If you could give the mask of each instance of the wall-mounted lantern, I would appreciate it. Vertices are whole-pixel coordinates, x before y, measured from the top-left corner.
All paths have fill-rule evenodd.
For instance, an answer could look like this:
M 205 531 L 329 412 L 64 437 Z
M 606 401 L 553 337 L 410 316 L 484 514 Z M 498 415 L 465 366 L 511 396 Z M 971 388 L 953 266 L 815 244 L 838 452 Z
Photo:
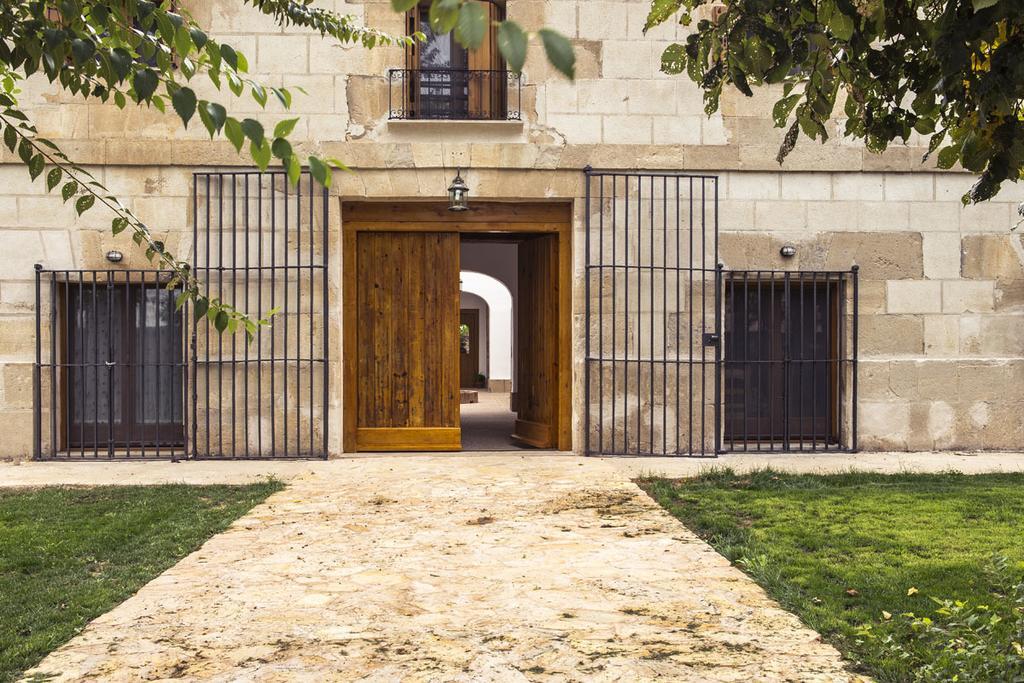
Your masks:
M 795 256 L 797 252 L 796 247 L 789 245 L 784 245 L 779 252 L 782 257 L 787 258 L 791 258 Z
M 116 250 L 112 250 L 107 252 L 105 256 L 108 261 L 112 263 L 120 263 L 123 259 L 123 253 Z
M 461 176 L 461 169 L 458 169 L 456 177 L 448 188 L 449 202 L 449 210 L 455 212 L 468 211 L 468 200 L 469 188 Z

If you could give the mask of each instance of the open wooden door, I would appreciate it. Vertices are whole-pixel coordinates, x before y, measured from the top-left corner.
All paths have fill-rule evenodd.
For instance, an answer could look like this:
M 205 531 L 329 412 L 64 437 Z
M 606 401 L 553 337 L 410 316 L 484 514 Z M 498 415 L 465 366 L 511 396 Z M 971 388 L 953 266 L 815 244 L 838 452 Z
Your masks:
M 559 415 L 559 348 L 560 340 L 559 311 L 560 293 L 559 288 L 558 237 L 554 235 L 541 235 L 525 239 L 520 243 L 518 254 L 517 406 L 517 417 L 512 438 L 523 444 L 540 448 L 555 448 L 558 443 Z
M 459 385 L 459 234 L 446 232 L 360 232 L 356 239 L 356 315 L 357 341 L 356 402 L 357 406 L 356 449 L 362 451 L 440 451 L 461 449 Z

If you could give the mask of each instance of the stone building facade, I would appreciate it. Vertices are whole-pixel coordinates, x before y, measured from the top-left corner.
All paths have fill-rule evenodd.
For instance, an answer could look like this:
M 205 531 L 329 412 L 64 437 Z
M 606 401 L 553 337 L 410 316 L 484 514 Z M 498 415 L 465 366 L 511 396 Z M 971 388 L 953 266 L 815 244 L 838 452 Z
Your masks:
M 302 117 L 294 134 L 298 149 L 343 159 L 355 173 L 338 173 L 328 201 L 329 288 L 332 305 L 322 323 L 331 331 L 328 351 L 330 419 L 340 420 L 345 407 L 342 289 L 344 201 L 442 200 L 456 168 L 461 168 L 473 201 L 566 202 L 572 206 L 572 444 L 579 452 L 585 439 L 584 398 L 586 186 L 583 167 L 630 171 L 681 171 L 718 176 L 719 261 L 728 269 L 812 271 L 859 268 L 858 448 L 870 450 L 1017 449 L 1024 443 L 1024 243 L 1014 227 L 1024 188 L 1009 186 L 991 202 L 966 208 L 958 200 L 973 182 L 968 174 L 938 171 L 922 162 L 922 139 L 875 154 L 836 136 L 825 146 L 803 140 L 781 168 L 774 159 L 782 132 L 771 125 L 772 92 L 723 95 L 721 111 L 708 119 L 698 89 L 688 80 L 659 73 L 660 54 L 667 45 L 685 37 L 686 28 L 667 25 L 643 35 L 647 0 L 507 0 L 506 14 L 528 28 L 551 26 L 573 39 L 578 61 L 575 83 L 556 75 L 533 44 L 522 82 L 521 121 L 456 121 L 389 120 L 389 69 L 404 66 L 403 49 L 340 47 L 302 30 L 283 29 L 236 0 L 183 2 L 210 32 L 246 54 L 255 79 L 274 85 L 302 86 L 310 95 L 295 95 L 294 113 Z M 226 140 L 209 141 L 199 124 L 184 130 L 175 117 L 144 109 L 118 109 L 57 94 L 42 78 L 26 81 L 21 97 L 42 133 L 58 141 L 72 158 L 87 165 L 179 254 L 191 251 L 195 171 L 247 167 Z M 34 263 L 52 269 L 148 268 L 130 240 L 109 234 L 109 217 L 96 209 L 76 218 L 73 208 L 29 181 L 22 165 L 4 151 L 0 200 L 0 365 L 0 414 L 6 426 L 1 457 L 29 458 L 33 450 L 33 366 L 36 350 Z M 320 2 L 385 30 L 402 33 L 406 21 L 384 0 Z M 257 116 L 270 123 L 285 115 L 222 93 L 231 114 Z M 341 428 L 330 428 L 328 451 L 333 456 L 344 452 Z M 112 248 L 124 252 L 125 261 L 113 267 L 104 257 Z M 783 244 L 797 248 L 791 259 L 779 255 Z

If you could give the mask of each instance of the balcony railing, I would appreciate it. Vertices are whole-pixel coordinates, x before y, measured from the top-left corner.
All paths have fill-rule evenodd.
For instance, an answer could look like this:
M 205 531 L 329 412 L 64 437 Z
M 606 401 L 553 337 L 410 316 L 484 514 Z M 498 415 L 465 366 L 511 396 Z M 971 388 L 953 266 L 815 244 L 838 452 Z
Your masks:
M 389 69 L 389 119 L 397 120 L 521 120 L 522 87 L 521 76 L 506 70 L 476 70 L 434 68 L 430 69 Z

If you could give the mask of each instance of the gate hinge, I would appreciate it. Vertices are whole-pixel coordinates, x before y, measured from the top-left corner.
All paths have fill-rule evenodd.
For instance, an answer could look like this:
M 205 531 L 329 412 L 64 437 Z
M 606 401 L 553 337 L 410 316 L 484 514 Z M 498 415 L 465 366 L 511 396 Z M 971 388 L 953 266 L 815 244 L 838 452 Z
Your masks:
M 717 333 L 703 333 L 703 346 L 718 346 L 720 342 L 720 335 Z

